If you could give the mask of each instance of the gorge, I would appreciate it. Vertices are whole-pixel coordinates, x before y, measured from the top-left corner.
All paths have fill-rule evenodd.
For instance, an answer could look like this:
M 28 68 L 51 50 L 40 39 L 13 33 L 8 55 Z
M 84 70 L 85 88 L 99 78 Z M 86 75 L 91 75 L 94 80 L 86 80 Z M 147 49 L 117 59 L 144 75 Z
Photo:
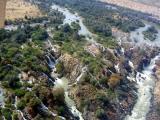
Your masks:
M 0 49 L 0 73 L 1 85 L 0 100 L 1 104 L 0 111 L 0 119 L 13 120 L 83 120 L 146 120 L 151 119 L 159 120 L 159 106 L 154 92 L 159 80 L 159 64 L 160 58 L 159 51 L 160 29 L 158 24 L 145 20 L 138 16 L 135 17 L 135 11 L 130 10 L 129 12 L 120 7 L 94 0 L 78 1 L 80 0 L 31 0 L 31 4 L 37 5 L 39 9 L 47 15 L 36 18 L 26 18 L 8 22 L 4 29 L 0 30 L 0 38 L 1 42 Z

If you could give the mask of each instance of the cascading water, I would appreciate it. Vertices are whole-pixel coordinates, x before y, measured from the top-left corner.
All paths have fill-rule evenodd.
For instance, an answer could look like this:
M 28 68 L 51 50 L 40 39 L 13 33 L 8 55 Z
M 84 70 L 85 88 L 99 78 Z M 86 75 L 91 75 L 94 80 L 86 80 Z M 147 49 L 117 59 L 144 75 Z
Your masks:
M 15 107 L 17 112 L 20 113 L 21 116 L 23 120 L 28 120 L 23 116 L 25 115 L 21 112 L 23 111 L 17 110 L 17 96 L 15 96 L 15 98 L 14 107 Z
M 87 67 L 85 67 L 87 66 L 83 67 L 81 73 L 77 78 L 76 81 L 76 85 L 78 83 L 87 71 Z
M 76 117 L 77 117 L 81 120 L 84 120 L 82 116 L 82 113 L 81 112 L 77 110 L 76 106 L 73 100 L 69 97 L 68 92 L 68 90 L 67 92 L 69 86 L 68 84 L 68 80 L 63 78 L 61 79 L 58 78 L 55 72 L 55 69 L 56 61 L 52 55 L 46 55 L 47 63 L 49 67 L 53 70 L 52 75 L 52 76 L 55 80 L 54 84 L 54 88 L 63 88 L 65 91 L 65 101 L 72 114 Z M 83 75 L 86 70 L 86 68 L 85 66 L 82 70 L 81 76 Z
M 0 87 L 0 105 L 1 107 L 4 103 L 3 104 L 4 100 L 3 91 Z
M 142 73 L 140 73 L 138 72 L 136 76 L 136 80 L 138 87 L 138 99 L 136 104 L 133 109 L 132 113 L 129 117 L 129 115 L 124 119 L 127 120 L 145 120 L 146 118 L 147 113 L 149 112 L 150 106 L 151 105 L 150 101 L 152 97 L 152 90 L 154 89 L 155 83 L 155 79 L 153 73 L 154 75 L 153 70 L 154 66 L 155 68 L 155 63 L 157 59 L 160 59 L 160 54 L 158 55 L 154 58 L 151 61 L 150 65 L 143 70 Z
M 49 55 L 46 55 L 47 63 L 48 65 L 52 70 L 55 66 L 55 59 L 50 57 Z
M 85 36 L 87 40 L 91 42 L 95 42 L 94 39 L 94 37 L 95 35 L 91 33 L 88 29 L 83 23 L 83 18 L 78 15 L 78 13 L 74 13 L 76 14 L 70 12 L 67 8 L 64 8 L 60 6 L 54 4 L 53 6 L 52 4 L 52 9 L 57 10 L 61 12 L 65 15 L 65 18 L 63 24 L 67 24 L 65 23 L 72 24 L 70 23 L 80 21 L 78 23 L 80 26 L 80 30 L 78 32 L 79 35 L 81 35 Z

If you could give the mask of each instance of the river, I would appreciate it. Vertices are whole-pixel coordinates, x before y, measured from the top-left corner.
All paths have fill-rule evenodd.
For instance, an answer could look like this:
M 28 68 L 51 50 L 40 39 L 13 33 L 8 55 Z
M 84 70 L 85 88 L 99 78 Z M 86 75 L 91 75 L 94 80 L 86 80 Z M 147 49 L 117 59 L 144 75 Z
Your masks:
M 137 72 L 136 78 L 132 78 L 133 80 L 137 82 L 137 86 L 138 90 L 137 94 L 138 96 L 137 102 L 134 107 L 131 115 L 126 116 L 125 120 L 146 120 L 146 116 L 148 113 L 150 109 L 151 105 L 151 100 L 155 85 L 155 77 L 153 71 L 154 66 L 155 68 L 155 64 L 156 60 L 160 59 L 160 54 L 156 56 L 152 59 L 150 65 L 144 69 L 141 73 Z M 147 45 L 151 47 L 160 46 L 160 31 L 158 27 L 156 27 L 158 31 L 157 37 L 155 41 L 145 40 L 144 38 L 143 31 L 145 31 L 154 24 L 151 24 L 145 23 L 145 27 L 142 27 L 133 32 L 130 33 L 130 39 L 136 44 L 134 45 L 142 46 Z
M 151 60 L 151 64 L 146 68 L 141 72 L 143 73 L 137 73 L 136 78 L 131 78 L 137 82 L 138 92 L 137 91 L 138 98 L 137 102 L 135 105 L 131 115 L 126 116 L 125 120 L 145 120 L 146 118 L 146 116 L 150 109 L 150 105 L 151 105 L 150 101 L 152 97 L 152 93 L 151 91 L 153 90 L 155 83 L 153 74 L 152 70 L 154 67 L 156 59 L 158 59 L 160 56 L 159 54 L 158 56 Z M 70 24 L 72 23 L 70 22 L 75 22 L 79 21 L 79 26 L 80 24 L 81 29 L 79 32 L 79 34 L 86 36 L 86 38 L 87 38 L 91 37 L 93 41 L 93 35 L 87 28 L 83 23 L 83 19 L 80 17 L 79 17 L 77 13 L 72 13 L 68 10 L 57 5 L 53 5 L 52 8 L 52 9 L 56 9 L 63 13 L 66 17 L 63 24 L 67 23 Z M 157 34 L 157 39 L 154 41 L 144 40 L 143 30 L 144 31 L 145 31 L 151 26 L 150 24 L 146 24 L 145 27 L 142 27 L 133 32 L 130 33 L 130 38 L 134 44 L 138 45 L 142 45 L 146 44 L 150 46 L 157 46 L 158 43 L 160 43 L 160 30 L 158 30 L 159 32 L 159 34 Z M 133 64 L 132 65 L 130 60 L 130 64 L 133 68 L 134 67 Z M 62 82 L 61 84 L 63 84 Z
M 83 24 L 83 18 L 78 15 L 79 14 L 75 12 L 75 13 L 70 12 L 67 8 L 64 8 L 54 4 L 53 6 L 52 4 L 52 9 L 57 10 L 63 13 L 65 17 L 63 24 L 67 24 L 66 23 L 70 25 L 71 25 L 72 22 L 75 22 L 79 24 L 80 25 L 80 29 L 78 33 L 80 34 L 78 35 L 82 35 L 85 36 L 88 41 L 93 42 L 94 42 L 94 37 L 95 35 L 89 31 L 87 27 Z
M 138 98 L 137 102 L 134 107 L 131 115 L 126 116 L 125 120 L 145 120 L 146 118 L 146 116 L 149 111 L 151 103 L 150 102 L 152 95 L 152 91 L 155 85 L 154 77 L 153 74 L 152 69 L 154 68 L 156 59 L 159 59 L 160 55 L 157 56 L 151 60 L 151 64 L 142 71 L 142 73 L 137 73 L 136 78 L 132 78 L 137 82 L 138 92 L 137 91 Z M 61 12 L 65 15 L 65 18 L 63 24 L 67 24 L 66 23 L 70 24 L 73 22 L 78 22 L 81 28 L 78 33 L 81 35 L 85 36 L 88 41 L 93 42 L 94 42 L 94 34 L 89 31 L 87 27 L 83 24 L 83 18 L 78 15 L 78 13 L 73 13 L 68 10 L 68 9 L 61 7 L 57 5 L 52 5 L 52 9 L 57 10 Z M 69 96 L 68 89 L 69 89 L 68 80 L 65 78 L 58 78 L 54 73 L 53 71 L 53 77 L 57 78 L 56 79 L 54 88 L 58 88 L 60 87 L 64 88 L 65 92 L 65 99 L 66 103 L 73 115 L 78 116 L 80 120 L 84 120 L 82 116 L 82 113 L 76 108 L 76 104 L 75 103 Z M 130 34 L 130 39 L 131 37 L 132 41 L 139 45 L 147 44 L 150 45 L 157 46 L 160 42 L 160 29 L 157 39 L 153 42 L 149 41 L 144 39 L 143 31 L 147 30 L 148 27 L 150 27 L 150 25 L 146 24 L 146 26 L 138 29 Z M 49 67 L 53 69 L 54 72 L 55 64 L 55 61 L 53 61 L 47 56 L 49 63 L 48 62 Z M 78 78 L 77 79 L 77 83 L 83 75 L 85 71 L 83 67 L 82 72 Z M 0 103 L 3 99 L 3 96 L 1 92 L 0 95 Z M 17 28 L 13 27 L 12 29 L 10 25 L 7 29 L 12 30 Z M 115 66 L 119 72 L 119 65 Z M 51 47 L 53 47 L 51 43 L 50 42 Z M 132 63 L 131 66 L 133 66 Z
M 130 33 L 130 38 L 134 44 L 135 43 L 136 45 L 143 46 L 145 44 L 151 46 L 160 46 L 160 31 L 159 26 L 158 28 L 155 24 L 147 23 L 146 21 L 145 26 L 146 27 L 141 27 L 138 29 Z M 149 39 L 144 39 L 144 35 L 143 32 L 145 31 L 150 27 L 152 26 L 155 26 L 156 30 L 157 28 L 158 33 L 156 34 L 157 36 L 155 40 L 153 41 L 147 40 Z
M 126 117 L 126 119 L 124 120 L 146 120 L 146 116 L 150 109 L 151 102 L 150 101 L 152 97 L 152 93 L 154 89 L 155 84 L 155 80 L 154 76 L 153 69 L 155 66 L 155 61 L 158 59 L 160 59 L 160 54 L 158 55 L 154 58 L 151 61 L 150 65 L 143 70 L 142 73 L 140 73 L 138 72 L 136 76 L 136 79 L 135 79 L 137 83 L 138 87 L 138 99 L 136 105 L 135 105 L 131 115 Z
M 50 59 L 46 61 L 48 61 L 48 65 L 53 71 L 51 75 L 54 79 L 55 77 L 54 88 L 63 88 L 65 92 L 65 101 L 72 114 L 76 117 L 77 117 L 81 120 L 84 120 L 82 116 L 82 113 L 79 111 L 78 110 L 76 107 L 76 104 L 75 103 L 69 96 L 68 90 L 70 86 L 69 87 L 68 79 L 64 78 L 66 77 L 60 78 L 58 78 L 57 74 L 54 72 L 56 71 L 55 68 L 56 63 L 53 61 L 52 60 L 49 55 L 48 57 L 47 55 L 47 58 Z

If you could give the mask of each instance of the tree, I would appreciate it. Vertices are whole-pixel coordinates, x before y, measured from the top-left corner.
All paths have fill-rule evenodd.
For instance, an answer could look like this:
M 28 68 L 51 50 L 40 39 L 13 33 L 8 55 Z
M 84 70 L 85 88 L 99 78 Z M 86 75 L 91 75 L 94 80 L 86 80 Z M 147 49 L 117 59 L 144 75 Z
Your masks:
M 20 44 L 25 43 L 27 40 L 27 36 L 24 31 L 18 31 L 15 35 L 15 41 Z
M 10 109 L 6 108 L 2 108 L 1 112 L 3 113 L 4 117 L 8 120 L 12 120 L 12 116 L 10 115 L 12 115 L 12 111 Z
M 40 105 L 41 104 L 41 100 L 35 97 L 34 97 L 30 100 L 29 105 L 31 107 L 36 107 Z
M 17 109 L 22 110 L 26 107 L 26 101 L 23 99 L 21 99 L 17 104 Z
M 47 32 L 43 29 L 39 28 L 39 29 L 33 32 L 31 36 L 32 40 L 42 40 L 40 41 L 45 40 L 49 37 L 49 36 Z
M 53 92 L 53 96 L 55 100 L 61 103 L 64 103 L 65 99 L 64 93 L 64 89 L 62 88 L 55 88 L 57 89 L 53 89 L 52 94 Z
M 72 30 L 69 24 L 65 24 L 64 26 L 63 24 L 62 31 L 66 33 L 71 33 L 72 31 Z

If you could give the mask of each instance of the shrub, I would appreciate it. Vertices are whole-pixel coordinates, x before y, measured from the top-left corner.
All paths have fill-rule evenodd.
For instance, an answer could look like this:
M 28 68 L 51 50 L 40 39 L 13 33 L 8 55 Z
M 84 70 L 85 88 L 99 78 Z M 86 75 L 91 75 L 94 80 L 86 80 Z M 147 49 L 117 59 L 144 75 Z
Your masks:
M 4 116 L 7 120 L 12 120 L 12 116 L 10 115 L 12 115 L 12 111 L 10 109 L 6 108 L 2 108 L 2 110 L 1 111 Z
M 101 118 L 106 115 L 105 114 L 104 110 L 99 108 L 99 109 L 96 110 L 96 116 L 97 118 Z
M 118 74 L 112 74 L 109 80 L 108 79 L 108 84 L 110 88 L 115 88 L 119 83 L 121 79 L 121 76 Z
M 22 99 L 17 103 L 17 107 L 19 110 L 23 110 L 25 108 L 26 104 L 25 100 L 23 99 Z
M 12 116 L 13 120 L 18 120 L 18 114 L 17 113 L 13 113 L 13 118 Z
M 53 95 L 54 99 L 62 103 L 64 103 L 65 96 L 64 95 L 64 89 L 62 88 L 58 88 L 53 90 Z
M 41 100 L 37 98 L 34 97 L 30 100 L 29 105 L 29 106 L 34 107 L 36 107 L 40 105 L 41 104 Z
M 99 101 L 104 102 L 102 103 L 108 102 L 108 99 L 106 95 L 105 94 L 105 93 L 98 92 L 96 95 L 96 97 Z
M 63 71 L 64 67 L 62 62 L 58 62 L 60 63 L 56 64 L 56 69 L 57 73 L 61 73 Z
M 16 91 L 15 89 L 15 94 L 16 96 L 21 97 L 25 95 L 26 91 L 22 89 L 17 89 Z
M 59 106 L 61 107 L 58 107 L 58 113 L 59 115 L 63 115 L 65 111 L 64 107 L 63 106 Z

